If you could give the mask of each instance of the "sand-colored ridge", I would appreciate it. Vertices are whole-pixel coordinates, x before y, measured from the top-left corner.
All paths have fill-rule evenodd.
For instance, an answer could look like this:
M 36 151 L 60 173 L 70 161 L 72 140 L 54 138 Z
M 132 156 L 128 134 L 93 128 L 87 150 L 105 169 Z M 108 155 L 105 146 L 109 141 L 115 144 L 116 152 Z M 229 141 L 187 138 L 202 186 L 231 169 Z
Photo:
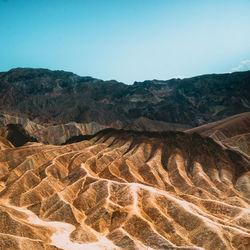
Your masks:
M 239 153 L 225 149 L 211 139 L 179 132 L 157 133 L 148 133 L 112 130 L 105 130 L 82 142 L 59 146 L 45 145 L 38 143 L 29 143 L 22 147 L 0 150 L 0 166 L 5 166 L 1 176 L 0 207 L 0 242 L 15 249 L 209 249 L 248 249 L 250 245 L 250 216 L 249 177 L 250 169 L 248 160 Z M 5 226 L 10 223 L 16 225 L 15 229 Z

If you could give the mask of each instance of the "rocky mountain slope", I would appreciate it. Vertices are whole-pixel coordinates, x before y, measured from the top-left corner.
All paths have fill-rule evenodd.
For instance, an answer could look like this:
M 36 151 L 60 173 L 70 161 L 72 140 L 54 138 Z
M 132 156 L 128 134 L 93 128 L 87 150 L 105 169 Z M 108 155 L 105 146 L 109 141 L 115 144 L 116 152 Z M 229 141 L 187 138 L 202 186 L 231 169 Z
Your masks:
M 128 130 L 130 129 L 140 131 L 156 131 L 179 130 L 185 130 L 189 126 L 183 125 L 158 121 L 154 121 L 146 118 L 141 118 L 137 119 L 130 123 L 115 122 L 109 125 L 102 125 L 95 122 L 83 123 L 70 122 L 65 124 L 55 124 L 45 123 L 42 125 L 38 123 L 34 122 L 27 118 L 18 116 L 10 115 L 6 113 L 0 113 L 0 129 L 4 130 L 9 124 L 14 124 L 21 125 L 29 135 L 35 138 L 40 142 L 47 144 L 60 145 L 64 143 L 71 138 L 82 135 L 92 135 L 104 129 L 109 128 L 124 129 Z
M 227 118 L 216 122 L 210 123 L 191 129 L 184 131 L 187 133 L 192 133 L 196 132 L 204 136 L 208 136 L 219 142 L 223 143 L 223 145 L 229 146 L 235 150 L 237 150 L 249 156 L 250 156 L 250 113 L 248 112 L 232 116 Z
M 237 150 L 249 156 L 250 156 L 250 133 L 244 133 L 246 134 L 242 134 L 228 138 L 224 139 L 223 142 L 226 145 L 228 145 L 235 150 Z
M 180 132 L 153 133 L 106 129 L 81 142 L 62 146 L 45 145 L 38 143 L 29 143 L 17 148 L 10 146 L 0 151 L 0 243 L 1 249 L 197 249 L 249 249 L 250 245 L 250 180 L 250 170 L 249 159 L 237 152 L 224 148 L 208 137 Z
M 195 132 L 205 136 L 214 136 L 215 140 L 216 138 L 216 134 L 218 137 L 225 138 L 223 139 L 228 138 L 242 134 L 249 133 L 250 133 L 250 112 L 246 112 L 248 113 L 243 113 L 232 116 L 225 119 L 210 123 L 197 127 L 187 130 L 185 131 L 188 133 L 193 133 Z
M 7 139 L 12 144 L 16 147 L 22 146 L 28 142 L 37 142 L 37 139 L 34 138 L 30 136 L 20 124 L 8 124 L 8 125 L 4 127 L 0 127 L 0 136 Z
M 119 124 L 123 127 L 135 125 L 141 129 L 154 127 L 158 130 L 159 126 L 164 128 L 168 125 L 181 130 L 218 120 L 240 113 L 250 111 L 250 71 L 227 74 L 211 75 L 206 75 L 185 79 L 175 79 L 164 81 L 155 80 L 142 82 L 136 82 L 132 85 L 128 85 L 115 81 L 104 81 L 88 77 L 81 77 L 69 72 L 40 69 L 19 68 L 0 73 L 0 111 L 12 115 L 28 118 L 37 124 L 65 124 L 70 122 L 85 123 L 95 122 L 103 126 L 111 126 L 111 124 Z M 162 125 L 156 125 L 159 120 Z
M 250 80 L 250 71 L 238 73 L 215 75 L 206 75 L 182 80 L 174 79 L 167 81 L 148 81 L 127 85 L 114 81 L 104 81 L 88 77 L 81 77 L 69 72 L 20 68 L 0 73 L 0 249 L 47 249 L 51 250 L 60 249 L 191 249 L 250 249 Z

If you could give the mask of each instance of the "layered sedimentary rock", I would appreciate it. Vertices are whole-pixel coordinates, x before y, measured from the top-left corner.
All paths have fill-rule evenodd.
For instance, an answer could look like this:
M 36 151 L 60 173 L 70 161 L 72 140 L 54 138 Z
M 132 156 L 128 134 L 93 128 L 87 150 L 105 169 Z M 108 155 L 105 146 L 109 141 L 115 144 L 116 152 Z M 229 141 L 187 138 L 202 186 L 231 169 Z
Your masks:
M 184 131 L 188 133 L 192 133 L 196 132 L 204 136 L 209 136 L 218 142 L 220 142 L 224 145 L 239 151 L 249 156 L 250 158 L 250 113 L 248 112 L 232 116 L 227 118 L 216 122 L 210 123 L 194 128 Z
M 250 245 L 250 172 L 249 159 L 236 151 L 225 149 L 211 139 L 202 137 L 197 134 L 186 134 L 181 132 L 149 133 L 107 129 L 81 142 L 60 146 L 45 145 L 37 143 L 30 143 L 18 148 L 11 147 L 0 150 L 0 241 L 2 249 L 170 249 L 249 249 Z
M 6 149 L 9 148 L 14 148 L 14 145 L 4 137 L 2 136 L 0 136 L 0 150 Z
M 214 138 L 215 139 L 221 140 L 235 136 L 243 134 L 250 133 L 250 112 L 248 112 L 244 113 L 238 114 L 216 122 L 210 123 L 197 127 L 187 130 L 186 131 L 187 133 L 191 133 L 195 132 L 205 136 L 210 136 Z
M 82 135 L 90 135 L 94 134 L 103 129 L 107 127 L 106 126 L 100 125 L 94 122 L 86 123 L 84 124 L 72 122 L 71 123 L 56 125 L 50 125 L 38 130 L 33 133 L 33 136 L 38 139 L 38 141 L 48 144 L 50 144 L 59 145 L 64 143 L 69 139 L 72 137 Z
M 228 138 L 227 138 L 222 141 L 224 144 L 229 146 L 249 156 L 250 158 L 250 133 L 244 133 L 246 134 L 242 134 Z
M 90 135 L 94 134 L 103 129 L 107 127 L 93 122 L 84 124 L 72 122 L 71 123 L 55 125 L 56 124 L 47 123 L 41 124 L 34 122 L 29 119 L 24 117 L 16 116 L 5 113 L 0 113 L 0 136 L 2 131 L 7 130 L 8 124 L 16 124 L 17 126 L 21 125 L 26 132 L 26 133 L 35 138 L 40 142 L 44 143 L 49 144 L 59 145 L 66 142 L 69 138 L 80 135 Z
M 25 131 L 31 135 L 33 135 L 36 131 L 41 130 L 45 128 L 46 127 L 38 123 L 32 121 L 26 117 L 23 117 L 19 115 L 11 115 L 5 112 L 2 113 L 0 113 L 0 127 L 5 127 L 9 124 L 18 124 L 22 126 L 25 130 Z
M 16 116 L 5 113 L 0 113 L 0 131 L 6 130 L 7 126 L 11 124 L 21 125 L 25 129 L 26 133 L 35 138 L 40 142 L 47 144 L 60 145 L 68 141 L 72 137 L 88 135 L 92 135 L 106 128 L 110 128 L 123 129 L 129 130 L 129 129 L 141 131 L 160 131 L 173 130 L 182 131 L 190 127 L 187 125 L 183 125 L 159 121 L 155 121 L 148 119 L 144 117 L 139 118 L 134 121 L 130 123 L 126 122 L 116 121 L 109 125 L 102 125 L 95 122 L 85 123 L 80 123 L 72 122 L 64 124 L 55 124 L 47 123 L 39 124 L 30 120 L 30 119 L 24 117 Z

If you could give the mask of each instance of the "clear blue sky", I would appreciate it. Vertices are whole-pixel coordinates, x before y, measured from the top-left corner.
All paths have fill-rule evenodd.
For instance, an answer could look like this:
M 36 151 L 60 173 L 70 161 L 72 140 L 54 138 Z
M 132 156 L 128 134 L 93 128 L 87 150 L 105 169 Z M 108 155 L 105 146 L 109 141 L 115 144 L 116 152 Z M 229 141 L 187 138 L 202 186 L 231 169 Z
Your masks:
M 167 79 L 178 76 L 186 77 L 209 73 L 218 73 L 250 69 L 250 0 L 80 0 L 0 0 L 0 71 L 6 71 L 15 67 L 35 67 L 67 70 L 83 76 L 88 75 L 103 79 L 115 79 L 127 83 L 149 79 Z

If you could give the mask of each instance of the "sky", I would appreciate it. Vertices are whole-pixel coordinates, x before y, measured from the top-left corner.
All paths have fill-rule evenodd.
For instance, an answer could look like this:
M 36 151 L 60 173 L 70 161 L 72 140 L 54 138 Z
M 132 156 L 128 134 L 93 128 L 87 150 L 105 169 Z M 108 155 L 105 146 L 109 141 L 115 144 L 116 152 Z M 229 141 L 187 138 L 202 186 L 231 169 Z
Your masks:
M 124 83 L 131 84 L 135 81 L 158 79 L 164 80 L 176 77 L 182 78 L 205 74 L 250 70 L 250 0 L 0 0 L 0 71 L 7 71 L 12 68 L 21 67 L 46 68 L 54 70 L 61 70 L 70 71 L 82 76 L 90 76 L 105 80 L 115 79 Z

